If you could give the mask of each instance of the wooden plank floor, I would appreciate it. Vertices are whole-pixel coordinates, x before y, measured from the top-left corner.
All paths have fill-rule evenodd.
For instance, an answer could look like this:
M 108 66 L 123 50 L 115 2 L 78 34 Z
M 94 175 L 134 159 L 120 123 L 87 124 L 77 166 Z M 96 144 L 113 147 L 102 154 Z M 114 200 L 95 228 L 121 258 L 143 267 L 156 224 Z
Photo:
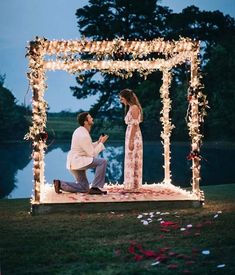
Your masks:
M 141 210 L 145 210 L 158 207 L 177 208 L 199 207 L 203 204 L 196 195 L 186 190 L 175 186 L 171 184 L 161 184 L 145 184 L 136 192 L 129 192 L 123 188 L 123 185 L 106 185 L 103 189 L 108 191 L 108 195 L 91 195 L 84 193 L 66 193 L 64 192 L 60 194 L 55 193 L 53 186 L 48 184 L 44 185 L 41 191 L 41 200 L 39 204 L 32 202 L 32 214 L 40 214 L 54 212 L 62 212 L 81 211 L 92 212 L 115 211 Z

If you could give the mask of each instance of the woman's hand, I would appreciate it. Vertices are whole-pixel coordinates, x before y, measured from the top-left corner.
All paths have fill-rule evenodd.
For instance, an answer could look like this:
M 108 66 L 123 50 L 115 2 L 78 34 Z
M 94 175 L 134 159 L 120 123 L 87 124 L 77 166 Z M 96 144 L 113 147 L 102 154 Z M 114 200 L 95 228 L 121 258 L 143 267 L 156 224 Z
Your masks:
M 129 142 L 129 150 L 132 151 L 134 150 L 134 142 L 135 141 L 131 140 Z

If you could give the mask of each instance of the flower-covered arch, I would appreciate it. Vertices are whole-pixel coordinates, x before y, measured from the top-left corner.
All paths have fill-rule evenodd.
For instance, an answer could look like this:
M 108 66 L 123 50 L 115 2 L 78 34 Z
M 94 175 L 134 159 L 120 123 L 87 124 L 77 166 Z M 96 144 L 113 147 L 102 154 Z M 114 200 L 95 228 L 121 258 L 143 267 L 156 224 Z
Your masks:
M 207 102 L 206 97 L 202 92 L 203 87 L 200 81 L 201 76 L 199 67 L 200 63 L 199 56 L 200 47 L 199 42 L 186 38 L 182 38 L 178 41 L 165 41 L 162 39 L 156 39 L 149 41 L 125 41 L 120 39 L 116 39 L 111 41 L 89 41 L 84 39 L 80 40 L 72 41 L 57 40 L 49 41 L 44 38 L 37 38 L 30 42 L 28 47 L 29 67 L 28 77 L 33 94 L 32 107 L 32 125 L 24 138 L 32 140 L 33 148 L 32 154 L 33 162 L 34 192 L 33 203 L 40 203 L 40 194 L 41 186 L 45 183 L 44 170 L 44 159 L 47 135 L 45 131 L 47 118 L 46 114 L 47 104 L 44 98 L 45 89 L 47 88 L 45 74 L 47 70 L 62 70 L 76 74 L 85 70 L 98 70 L 104 73 L 113 74 L 117 76 L 126 78 L 131 77 L 134 71 L 139 72 L 141 76 L 147 77 L 147 75 L 157 70 L 162 71 L 162 85 L 160 89 L 160 95 L 163 106 L 160 119 L 163 127 L 161 134 L 162 141 L 164 149 L 164 178 L 163 183 L 167 184 L 171 182 L 170 157 L 170 140 L 171 132 L 174 126 L 171 122 L 170 114 L 171 106 L 171 100 L 169 94 L 172 76 L 171 70 L 178 65 L 186 62 L 190 63 L 191 77 L 188 90 L 188 98 L 187 123 L 189 134 L 191 138 L 191 151 L 188 157 L 192 162 L 192 190 L 200 200 L 204 194 L 200 191 L 200 148 L 203 135 L 200 131 L 200 127 L 203 122 Z M 113 60 L 113 56 L 123 56 L 128 55 L 128 60 L 123 59 Z M 82 59 L 81 54 L 88 54 L 93 55 L 91 59 Z M 148 57 L 152 54 L 160 54 L 158 58 Z

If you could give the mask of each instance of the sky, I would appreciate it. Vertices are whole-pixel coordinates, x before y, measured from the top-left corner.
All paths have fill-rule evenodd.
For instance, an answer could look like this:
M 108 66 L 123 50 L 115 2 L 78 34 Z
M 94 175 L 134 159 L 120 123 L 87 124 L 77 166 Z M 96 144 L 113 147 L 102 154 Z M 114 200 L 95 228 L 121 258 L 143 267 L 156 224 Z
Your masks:
M 57 40 L 61 39 L 72 40 L 80 39 L 79 30 L 77 26 L 76 10 L 88 4 L 88 0 L 0 0 L 0 75 L 6 74 L 5 87 L 9 89 L 16 98 L 18 104 L 31 105 L 31 90 L 28 89 L 28 81 L 26 75 L 28 68 L 28 61 L 25 57 L 27 44 L 37 36 L 44 37 L 50 40 Z M 45 93 L 45 98 L 49 105 L 51 112 L 59 112 L 63 110 L 77 111 L 80 109 L 88 110 L 91 105 L 96 101 L 96 95 L 83 100 L 77 100 L 72 94 L 69 87 L 76 86 L 75 76 L 61 71 L 55 72 L 47 72 L 46 76 L 47 80 L 48 88 Z M 211 11 L 218 10 L 235 18 L 235 0 L 162 0 L 160 4 L 167 6 L 175 12 L 179 12 L 187 6 L 194 5 L 200 8 L 200 10 L 206 10 Z

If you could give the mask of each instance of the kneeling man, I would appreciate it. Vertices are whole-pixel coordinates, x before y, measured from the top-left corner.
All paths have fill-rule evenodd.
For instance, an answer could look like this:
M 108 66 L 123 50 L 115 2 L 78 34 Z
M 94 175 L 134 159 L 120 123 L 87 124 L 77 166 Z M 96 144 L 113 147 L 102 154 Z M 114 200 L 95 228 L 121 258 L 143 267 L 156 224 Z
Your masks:
M 59 180 L 54 180 L 54 185 L 56 193 L 61 193 L 61 190 L 68 192 L 87 192 L 90 194 L 107 194 L 107 192 L 102 190 L 105 182 L 105 177 L 107 162 L 105 159 L 97 157 L 100 152 L 105 149 L 104 144 L 109 137 L 106 135 L 100 135 L 98 142 L 93 142 L 90 135 L 90 131 L 93 124 L 94 124 L 92 116 L 87 112 L 83 112 L 78 115 L 77 119 L 80 126 L 74 132 L 72 136 L 71 149 L 68 154 L 67 159 L 67 169 L 69 169 L 76 179 L 76 183 L 72 183 L 66 182 Z M 86 170 L 90 168 L 95 168 L 95 175 L 90 189 L 89 187 L 89 183 L 86 176 Z

